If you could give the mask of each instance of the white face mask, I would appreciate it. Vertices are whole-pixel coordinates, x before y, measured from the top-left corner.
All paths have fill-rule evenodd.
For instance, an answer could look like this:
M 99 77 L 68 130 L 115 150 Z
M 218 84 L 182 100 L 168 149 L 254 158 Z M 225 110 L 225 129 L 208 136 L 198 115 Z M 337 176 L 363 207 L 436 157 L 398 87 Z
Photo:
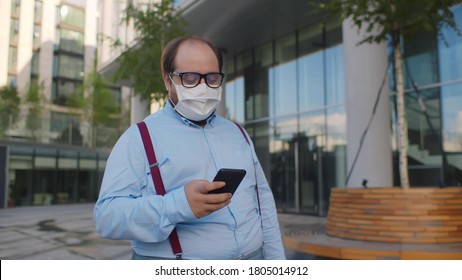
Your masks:
M 222 88 L 211 88 L 206 85 L 206 83 L 199 84 L 199 85 L 193 88 L 187 88 L 181 85 L 177 85 L 171 81 L 175 85 L 176 93 L 177 93 L 178 101 L 174 108 L 177 112 L 189 120 L 198 121 L 204 120 L 208 118 L 213 112 L 215 110 L 221 99 L 221 94 Z

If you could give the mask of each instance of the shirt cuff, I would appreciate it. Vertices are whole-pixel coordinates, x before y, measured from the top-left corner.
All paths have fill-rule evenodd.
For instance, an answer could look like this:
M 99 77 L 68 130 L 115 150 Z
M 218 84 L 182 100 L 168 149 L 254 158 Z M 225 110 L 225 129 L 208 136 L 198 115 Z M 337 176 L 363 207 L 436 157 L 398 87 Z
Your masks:
M 193 219 L 197 219 L 193 213 L 191 209 L 187 200 L 186 195 L 184 191 L 184 187 L 182 187 L 169 192 L 165 196 L 165 200 L 164 200 L 166 211 L 167 216 L 171 223 L 175 225 L 182 222 L 188 221 Z

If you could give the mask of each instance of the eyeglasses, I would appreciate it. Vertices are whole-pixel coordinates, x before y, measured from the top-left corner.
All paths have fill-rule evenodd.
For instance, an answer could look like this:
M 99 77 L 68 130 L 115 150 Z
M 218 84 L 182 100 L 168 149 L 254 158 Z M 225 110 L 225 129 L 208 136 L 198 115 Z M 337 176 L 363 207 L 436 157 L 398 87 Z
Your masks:
M 212 72 L 212 73 L 203 74 L 192 72 L 183 72 L 181 73 L 174 71 L 169 75 L 179 76 L 181 80 L 182 85 L 187 88 L 193 88 L 199 85 L 200 81 L 204 78 L 206 84 L 211 88 L 217 88 L 221 86 L 225 74 L 221 73 Z

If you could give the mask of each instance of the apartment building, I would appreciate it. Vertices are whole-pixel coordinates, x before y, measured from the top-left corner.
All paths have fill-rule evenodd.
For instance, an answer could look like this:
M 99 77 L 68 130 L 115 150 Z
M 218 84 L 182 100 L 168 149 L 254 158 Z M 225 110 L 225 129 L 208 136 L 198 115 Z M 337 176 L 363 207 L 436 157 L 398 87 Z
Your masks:
M 92 120 L 92 112 L 85 106 L 72 106 L 69 101 L 79 91 L 88 98 L 88 94 L 100 94 L 96 92 L 90 93 L 84 88 L 84 82 L 94 70 L 97 56 L 99 10 L 98 1 L 72 0 L 0 0 L 0 26 L 3 31 L 0 35 L 0 87 L 8 86 L 15 89 L 20 99 L 19 115 L 2 118 L 2 131 L 0 139 L 0 166 L 4 167 L 0 173 L 0 207 L 83 202 L 94 201 L 98 193 L 99 185 L 107 156 L 111 147 L 124 128 L 120 119 L 115 119 L 115 125 L 96 125 Z M 122 115 L 121 96 L 119 87 L 109 86 L 110 95 Z M 30 93 L 35 90 L 36 97 L 35 104 L 31 102 Z

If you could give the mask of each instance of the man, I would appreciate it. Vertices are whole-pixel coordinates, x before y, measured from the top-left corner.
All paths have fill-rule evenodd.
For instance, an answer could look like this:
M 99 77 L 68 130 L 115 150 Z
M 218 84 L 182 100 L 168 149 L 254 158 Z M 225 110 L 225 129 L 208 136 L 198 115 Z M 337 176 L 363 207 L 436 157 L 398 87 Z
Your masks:
M 132 240 L 133 259 L 173 259 L 172 246 L 169 236 L 175 228 L 182 248 L 182 257 L 186 259 L 285 259 L 273 196 L 257 158 L 253 146 L 235 123 L 214 114 L 221 97 L 221 86 L 223 81 L 221 52 L 211 42 L 199 37 L 187 36 L 175 39 L 166 46 L 162 55 L 163 78 L 169 100 L 163 110 L 147 117 L 144 121 L 147 125 L 166 192 L 165 196 L 157 195 L 147 157 L 137 125 L 133 125 L 121 136 L 108 159 L 99 198 L 95 206 L 94 217 L 97 231 L 105 238 Z M 211 194 L 207 192 L 224 187 L 224 182 L 211 182 L 220 168 L 246 169 L 246 175 L 233 196 L 229 193 Z

